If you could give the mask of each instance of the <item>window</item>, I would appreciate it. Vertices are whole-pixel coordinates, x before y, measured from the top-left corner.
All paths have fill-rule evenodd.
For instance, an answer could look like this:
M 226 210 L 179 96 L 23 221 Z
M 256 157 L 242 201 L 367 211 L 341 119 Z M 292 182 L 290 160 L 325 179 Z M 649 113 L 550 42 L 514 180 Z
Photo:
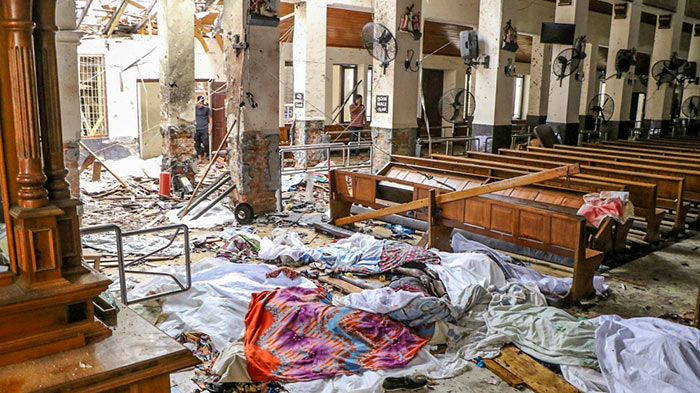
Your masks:
M 107 136 L 106 115 L 105 84 L 105 76 L 104 57 L 100 55 L 79 55 L 79 86 L 81 117 L 81 124 L 82 136 Z
M 283 72 L 284 84 L 283 83 L 284 93 L 284 112 L 283 112 L 285 124 L 291 124 L 293 120 L 294 114 L 294 91 L 293 68 L 293 63 L 290 61 L 286 61 Z
M 341 65 L 341 73 L 342 77 L 341 84 L 341 102 L 347 98 L 348 99 L 341 115 L 341 122 L 350 122 L 350 111 L 349 107 L 353 100 L 353 96 L 359 92 L 353 91 L 356 83 L 356 75 L 357 69 L 356 65 Z
M 372 66 L 368 66 L 367 71 L 365 86 L 366 86 L 366 95 L 365 99 L 366 115 L 366 121 L 371 124 L 371 112 L 373 107 L 372 102 L 373 104 L 372 95 Z
M 523 77 L 515 77 L 514 80 L 514 90 L 513 111 L 513 115 L 512 119 L 517 120 L 521 120 L 522 116 L 523 86 Z

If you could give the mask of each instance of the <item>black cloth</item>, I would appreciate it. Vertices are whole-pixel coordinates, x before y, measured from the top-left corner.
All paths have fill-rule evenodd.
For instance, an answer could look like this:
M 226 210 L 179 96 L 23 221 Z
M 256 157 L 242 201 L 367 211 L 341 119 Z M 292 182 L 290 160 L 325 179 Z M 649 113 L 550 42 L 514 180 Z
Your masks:
M 200 107 L 196 106 L 196 130 L 207 130 L 208 132 L 209 126 L 209 118 L 211 115 L 211 110 L 207 105 L 203 105 Z
M 202 129 L 204 130 L 197 129 L 195 133 L 194 138 L 196 153 L 198 157 L 209 154 L 209 134 L 208 129 Z

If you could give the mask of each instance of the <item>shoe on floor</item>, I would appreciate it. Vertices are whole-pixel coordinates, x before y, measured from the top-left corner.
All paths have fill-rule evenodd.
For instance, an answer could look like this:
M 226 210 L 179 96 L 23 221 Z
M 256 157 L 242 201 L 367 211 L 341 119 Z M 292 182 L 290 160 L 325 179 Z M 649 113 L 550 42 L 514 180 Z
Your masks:
M 387 392 L 403 390 L 414 390 L 422 388 L 426 386 L 428 381 L 425 379 L 420 378 L 404 377 L 389 377 L 384 380 L 382 387 Z

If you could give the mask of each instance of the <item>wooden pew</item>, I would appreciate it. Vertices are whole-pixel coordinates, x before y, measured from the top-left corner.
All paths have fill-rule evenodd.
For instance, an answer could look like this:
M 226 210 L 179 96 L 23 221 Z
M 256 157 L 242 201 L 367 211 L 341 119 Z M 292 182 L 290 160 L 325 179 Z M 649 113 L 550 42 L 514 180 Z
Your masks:
M 549 156 L 553 155 L 558 157 L 575 159 L 586 165 L 606 167 L 615 169 L 636 170 L 644 172 L 676 177 L 685 177 L 685 200 L 696 204 L 700 202 L 700 167 L 694 164 L 680 163 L 670 159 L 664 160 L 634 159 L 614 157 L 610 154 L 604 154 L 569 151 L 563 151 L 560 149 L 550 149 L 538 147 L 528 147 L 528 152 L 532 152 Z
M 594 144 L 584 143 L 583 146 L 588 147 L 600 146 L 607 149 L 610 148 L 619 151 L 633 152 L 647 154 L 653 154 L 659 157 L 670 157 L 688 159 L 696 159 L 700 158 L 700 153 L 682 152 L 650 148 L 645 148 L 633 145 L 615 144 L 605 142 L 600 144 Z
M 440 181 L 457 189 L 465 187 L 464 182 L 469 181 L 481 185 L 493 180 L 499 180 L 521 176 L 531 172 L 526 171 L 504 170 L 498 168 L 489 174 L 479 174 L 481 166 L 430 159 L 396 155 L 392 155 L 390 163 L 376 174 L 424 184 L 445 187 Z M 541 184 L 519 187 L 494 193 L 496 194 L 561 206 L 565 206 L 577 209 L 583 204 L 583 195 L 603 190 L 626 191 L 626 185 L 608 183 L 591 185 L 587 190 L 573 190 L 562 187 Z M 588 247 L 608 253 L 624 251 L 628 232 L 631 225 L 621 225 L 609 218 L 603 221 L 598 229 L 588 224 L 589 239 Z
M 674 232 L 684 232 L 687 213 L 691 206 L 683 201 L 697 201 L 700 194 L 695 190 L 691 193 L 692 197 L 687 196 L 688 192 L 686 185 L 686 174 L 680 171 L 670 169 L 656 168 L 631 164 L 625 164 L 608 161 L 579 158 L 564 154 L 554 154 L 538 153 L 530 151 L 518 151 L 507 149 L 499 149 L 500 154 L 532 159 L 536 161 L 541 160 L 551 161 L 559 163 L 582 163 L 582 172 L 604 176 L 606 174 L 612 177 L 648 182 L 654 182 L 657 186 L 657 207 L 674 211 Z M 700 187 L 700 180 L 694 179 L 693 187 Z
M 694 165 L 693 171 L 700 167 L 700 154 L 698 158 L 688 157 L 670 156 L 660 157 L 657 153 L 649 152 L 629 151 L 618 149 L 615 147 L 604 145 L 583 146 L 555 145 L 555 150 L 559 150 L 570 151 L 576 153 L 585 153 L 602 155 L 611 160 L 627 162 L 640 162 L 637 160 L 650 160 L 663 162 L 664 166 L 669 166 L 677 168 L 682 168 L 688 165 Z M 677 166 L 674 164 L 684 164 Z
M 496 247 L 521 253 L 535 251 L 547 253 L 558 258 L 555 263 L 573 268 L 573 284 L 567 298 L 573 301 L 594 295 L 593 276 L 603 259 L 604 253 L 586 247 L 586 223 L 584 218 L 576 215 L 576 209 L 497 195 L 489 194 L 450 202 L 441 205 L 440 211 L 432 207 L 415 211 L 414 217 L 424 220 L 432 219 L 438 234 L 430 234 L 441 238 L 437 247 L 449 251 L 449 234 L 452 228 L 461 229 L 498 243 Z M 339 170 L 334 170 L 329 173 L 331 220 L 336 220 L 350 215 L 350 208 L 353 203 L 377 209 L 385 208 L 395 202 L 380 199 L 390 196 L 400 200 L 417 200 L 428 197 L 434 200 L 435 194 L 448 193 L 452 190 L 407 181 L 386 176 L 365 174 Z
M 677 186 L 679 181 L 682 183 L 683 179 L 671 179 L 672 183 L 667 183 L 665 178 L 659 178 L 655 176 L 641 176 L 641 180 L 635 173 L 594 168 L 582 167 L 582 173 L 574 176 L 571 180 L 578 180 L 599 181 L 624 184 L 630 193 L 630 199 L 635 207 L 635 217 L 640 217 L 646 221 L 646 233 L 645 240 L 650 243 L 660 242 L 660 226 L 664 216 L 664 211 L 657 208 L 658 196 L 658 181 L 662 184 L 665 190 L 672 196 L 673 186 Z M 534 171 L 544 168 L 552 168 L 561 165 L 555 161 L 536 160 L 514 156 L 500 155 L 488 153 L 468 152 L 466 157 L 461 157 L 437 155 L 431 157 L 443 160 L 486 165 L 495 165 L 505 168 Z
M 644 141 L 605 141 L 601 144 L 613 145 L 628 146 L 645 149 L 658 150 L 663 150 L 672 152 L 683 153 L 687 153 L 695 155 L 700 154 L 700 149 L 696 148 L 696 147 L 684 145 L 680 146 L 671 146 L 673 145 L 655 143 L 651 141 L 650 142 Z

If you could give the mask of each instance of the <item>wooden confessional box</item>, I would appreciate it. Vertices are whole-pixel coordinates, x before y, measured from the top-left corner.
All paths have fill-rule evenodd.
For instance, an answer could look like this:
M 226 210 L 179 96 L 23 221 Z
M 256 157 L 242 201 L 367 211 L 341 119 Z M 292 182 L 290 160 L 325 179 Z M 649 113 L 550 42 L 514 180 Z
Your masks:
M 107 288 L 110 281 L 82 264 L 79 225 L 76 207 L 81 203 L 70 195 L 64 164 L 55 43 L 55 0 L 3 0 L 0 4 L 0 98 L 1 102 L 0 183 L 2 202 L 2 223 L 6 237 L 0 240 L 0 368 L 6 365 L 73 348 L 84 346 L 89 339 L 110 336 L 111 330 L 94 317 L 92 300 Z

